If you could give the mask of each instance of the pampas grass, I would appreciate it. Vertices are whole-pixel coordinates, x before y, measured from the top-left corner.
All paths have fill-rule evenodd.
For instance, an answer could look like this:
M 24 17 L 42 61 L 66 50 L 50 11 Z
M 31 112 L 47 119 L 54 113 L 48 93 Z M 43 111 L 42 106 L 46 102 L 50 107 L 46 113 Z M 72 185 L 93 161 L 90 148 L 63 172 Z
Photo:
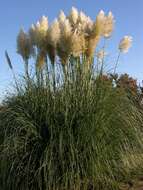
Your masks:
M 36 30 L 35 26 L 40 29 L 38 34 L 43 37 L 41 41 L 33 42 L 33 46 L 36 55 L 34 77 L 29 76 L 20 84 L 17 94 L 8 96 L 3 102 L 3 107 L 0 111 L 0 179 L 1 189 L 6 190 L 92 190 L 118 190 L 121 182 L 126 181 L 137 172 L 137 167 L 142 161 L 142 156 L 139 157 L 135 155 L 142 155 L 143 148 L 142 119 L 142 113 L 128 96 L 127 92 L 117 84 L 113 77 L 103 73 L 104 55 L 100 58 L 102 63 L 98 73 L 95 67 L 94 53 L 98 43 L 103 36 L 106 37 L 111 35 L 113 17 L 111 13 L 106 17 L 102 10 L 94 23 L 83 13 L 78 13 L 77 9 L 73 8 L 70 15 L 66 17 L 62 11 L 59 17 L 50 27 L 45 16 L 41 22 L 31 28 L 29 35 Z M 103 27 L 108 19 L 110 26 L 103 35 Z M 58 31 L 53 37 L 56 27 Z M 85 24 L 82 29 L 81 22 Z M 142 166 L 139 170 L 142 171 Z

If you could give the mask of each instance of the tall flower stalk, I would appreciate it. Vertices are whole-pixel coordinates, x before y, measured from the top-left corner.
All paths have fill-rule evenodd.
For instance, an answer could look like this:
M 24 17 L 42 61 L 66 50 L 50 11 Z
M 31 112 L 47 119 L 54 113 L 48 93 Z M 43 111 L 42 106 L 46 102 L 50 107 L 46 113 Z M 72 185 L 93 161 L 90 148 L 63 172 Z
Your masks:
M 32 42 L 30 36 L 26 33 L 25 33 L 23 29 L 21 29 L 18 35 L 17 40 L 17 51 L 22 57 L 24 61 L 25 73 L 25 75 L 28 81 L 29 77 L 29 72 L 28 65 L 29 67 L 28 62 L 29 58 L 34 54 L 34 50 L 32 44 Z
M 115 76 L 117 68 L 121 54 L 121 51 L 119 51 L 115 64 L 114 69 L 113 75 L 114 74 Z
M 116 74 L 116 70 L 118 65 L 121 53 L 125 53 L 123 54 L 127 53 L 132 45 L 132 37 L 130 36 L 124 36 L 121 40 L 119 44 L 119 48 L 118 46 L 119 51 L 115 65 L 114 70 L 114 76 Z
M 8 65 L 12 72 L 13 78 L 14 79 L 17 91 L 19 92 L 19 88 L 18 84 L 14 70 L 12 65 L 11 60 L 9 56 L 7 51 L 5 51 L 5 55 Z

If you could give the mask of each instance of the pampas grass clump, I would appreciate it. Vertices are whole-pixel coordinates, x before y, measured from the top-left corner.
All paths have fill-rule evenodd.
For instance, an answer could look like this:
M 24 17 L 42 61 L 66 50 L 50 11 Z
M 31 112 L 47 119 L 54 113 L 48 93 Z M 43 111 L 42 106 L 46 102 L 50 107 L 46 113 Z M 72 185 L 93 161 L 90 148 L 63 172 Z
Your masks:
M 142 123 L 142 114 L 131 99 L 129 99 L 126 91 L 118 85 L 114 79 L 104 72 L 105 48 L 101 49 L 97 55 L 97 64 L 94 60 L 94 52 L 101 38 L 109 38 L 113 29 L 114 19 L 110 12 L 107 17 L 102 10 L 94 22 L 82 12 L 79 13 L 77 9 L 73 8 L 67 18 L 62 11 L 58 18 L 50 26 L 46 17 L 44 17 L 35 25 L 29 30 L 29 38 L 35 52 L 26 51 L 26 57 L 23 53 L 23 44 L 21 44 L 21 35 L 18 36 L 18 52 L 23 57 L 25 56 L 26 71 L 24 79 L 20 85 L 14 75 L 17 93 L 10 95 L 3 101 L 3 105 L 0 112 L 0 188 L 4 190 L 103 190 L 114 190 L 119 189 L 120 183 L 127 180 L 136 173 L 139 165 L 142 161 L 143 139 L 141 127 Z M 131 45 L 131 40 L 126 37 L 120 42 L 119 51 L 123 52 L 124 47 L 127 51 Z M 31 77 L 28 71 L 28 59 L 34 54 L 35 64 L 35 69 Z M 14 73 L 7 51 L 6 56 L 11 69 Z M 129 41 L 128 46 L 123 43 L 124 40 Z

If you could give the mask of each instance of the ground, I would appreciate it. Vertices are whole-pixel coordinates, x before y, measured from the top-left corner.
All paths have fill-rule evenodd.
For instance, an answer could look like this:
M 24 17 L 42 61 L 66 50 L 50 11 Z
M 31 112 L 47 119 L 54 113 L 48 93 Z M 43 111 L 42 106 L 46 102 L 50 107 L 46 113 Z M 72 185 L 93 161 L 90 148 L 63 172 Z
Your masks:
M 143 190 L 143 178 L 139 179 L 138 179 L 131 181 L 127 184 L 122 184 L 121 186 L 121 190 Z

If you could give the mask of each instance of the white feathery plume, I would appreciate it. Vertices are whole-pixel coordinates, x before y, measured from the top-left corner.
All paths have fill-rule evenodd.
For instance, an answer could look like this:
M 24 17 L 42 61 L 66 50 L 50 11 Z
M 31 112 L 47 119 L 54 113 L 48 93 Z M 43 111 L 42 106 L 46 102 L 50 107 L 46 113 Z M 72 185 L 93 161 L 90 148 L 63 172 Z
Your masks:
M 38 28 L 41 30 L 39 31 L 47 32 L 48 28 L 48 18 L 46 16 L 42 16 L 42 17 L 38 23 L 37 22 Z
M 68 18 L 70 19 L 68 20 L 72 23 L 70 24 L 75 24 L 73 25 L 77 24 L 79 14 L 77 9 L 74 7 L 72 7 L 71 11 Z
M 66 17 L 65 13 L 61 10 L 59 16 L 58 15 L 58 20 L 60 24 L 64 22 L 66 18 Z
M 40 19 L 41 20 L 37 22 L 36 25 L 32 25 L 30 30 L 29 33 L 33 43 L 33 45 L 37 45 L 38 47 L 42 47 L 44 43 L 47 33 L 48 27 L 48 18 L 44 16 Z
M 111 36 L 114 26 L 114 18 L 112 12 L 109 12 L 107 16 L 105 14 L 103 10 L 101 10 L 97 16 L 96 20 L 94 24 L 93 31 L 95 35 L 105 36 L 103 37 L 108 38 Z
M 130 36 L 124 36 L 122 40 L 120 41 L 119 46 L 119 50 L 124 53 L 127 53 L 129 49 L 132 45 L 132 39 L 134 39 Z
M 107 54 L 103 49 L 101 50 L 96 53 L 96 57 L 100 60 L 104 59 L 104 58 Z
M 24 60 L 28 59 L 33 53 L 33 49 L 32 45 L 31 40 L 28 34 L 26 32 L 25 33 L 23 29 L 21 29 L 17 37 L 17 52 L 22 56 Z
M 81 11 L 80 10 L 79 17 L 79 21 L 80 23 L 84 23 L 87 22 L 87 17 L 85 13 Z
M 71 52 L 71 43 L 72 29 L 71 25 L 69 21 L 70 20 L 66 18 L 64 22 L 60 24 L 60 30 L 61 32 L 60 37 L 57 48 L 57 53 L 61 60 L 62 64 L 66 64 L 69 56 Z
M 60 31 L 61 33 L 59 23 L 57 19 L 56 18 L 49 28 L 47 33 L 47 37 L 48 43 L 52 45 L 52 46 L 56 48 L 56 46 L 59 40 L 60 36 Z
M 70 23 L 68 19 L 65 19 L 65 20 L 61 26 L 61 32 L 62 36 L 65 35 L 65 36 L 69 36 L 71 34 L 72 28 Z
M 86 23 L 83 25 L 85 33 L 88 35 L 90 35 L 92 31 L 93 27 L 93 22 L 90 17 L 87 17 Z
M 29 30 L 29 34 L 31 41 L 33 45 L 36 45 L 36 29 L 34 24 L 32 24 Z
M 83 34 L 79 34 L 75 32 L 71 37 L 71 54 L 75 57 L 76 57 L 80 56 L 82 52 L 84 52 L 86 47 L 84 35 Z
M 105 14 L 103 10 L 101 10 L 98 15 L 97 14 L 96 20 L 93 27 L 93 32 L 95 36 L 99 36 L 97 35 L 101 36 L 103 33 L 105 21 Z
M 112 12 L 110 12 L 109 11 L 108 16 L 105 17 L 105 21 L 103 29 L 103 35 L 105 38 L 109 38 L 111 35 L 114 28 L 114 21 L 115 23 L 114 18 Z

